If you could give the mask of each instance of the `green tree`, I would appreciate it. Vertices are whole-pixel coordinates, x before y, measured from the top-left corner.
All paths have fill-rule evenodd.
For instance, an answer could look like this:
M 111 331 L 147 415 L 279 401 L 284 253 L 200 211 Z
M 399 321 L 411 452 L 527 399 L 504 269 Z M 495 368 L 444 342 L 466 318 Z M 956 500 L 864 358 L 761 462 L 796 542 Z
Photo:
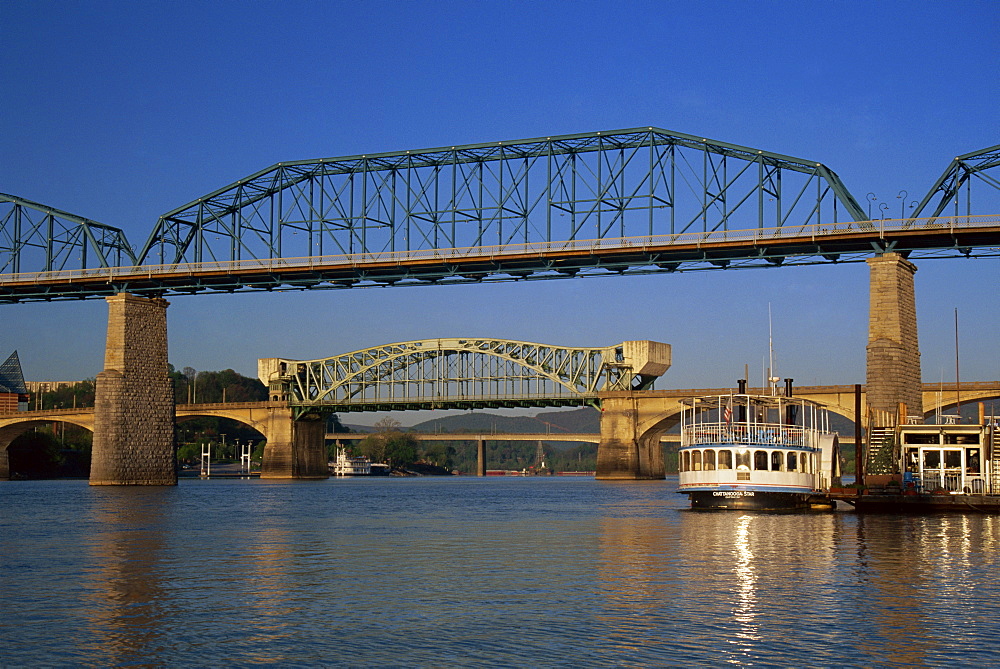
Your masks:
M 418 448 L 416 439 L 411 435 L 406 433 L 397 432 L 388 437 L 386 443 L 386 460 L 388 464 L 395 466 L 404 466 L 414 463 L 417 459 Z
M 361 453 L 368 457 L 374 462 L 382 462 L 395 466 L 403 466 L 415 462 L 417 458 L 417 441 L 412 436 L 402 432 L 400 423 L 390 417 L 385 417 L 374 424 L 376 432 L 363 440 L 360 445 Z
M 422 457 L 426 461 L 437 466 L 443 467 L 447 469 L 453 469 L 457 452 L 454 446 L 449 443 L 441 442 L 425 443 Z

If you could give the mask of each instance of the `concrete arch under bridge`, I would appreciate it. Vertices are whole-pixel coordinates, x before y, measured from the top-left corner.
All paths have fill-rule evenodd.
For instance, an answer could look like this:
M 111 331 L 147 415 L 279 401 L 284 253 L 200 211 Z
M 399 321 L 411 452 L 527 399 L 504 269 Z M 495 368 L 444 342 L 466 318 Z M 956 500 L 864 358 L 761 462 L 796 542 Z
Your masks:
M 175 409 L 175 424 L 202 417 L 226 418 L 250 427 L 260 433 L 266 441 L 261 478 L 327 478 L 327 459 L 323 438 L 325 423 L 319 415 L 293 417 L 293 411 L 287 402 L 253 402 L 244 403 L 178 405 Z M 10 478 L 8 448 L 14 439 L 34 428 L 64 422 L 95 432 L 95 408 L 82 408 L 0 414 L 0 480 Z

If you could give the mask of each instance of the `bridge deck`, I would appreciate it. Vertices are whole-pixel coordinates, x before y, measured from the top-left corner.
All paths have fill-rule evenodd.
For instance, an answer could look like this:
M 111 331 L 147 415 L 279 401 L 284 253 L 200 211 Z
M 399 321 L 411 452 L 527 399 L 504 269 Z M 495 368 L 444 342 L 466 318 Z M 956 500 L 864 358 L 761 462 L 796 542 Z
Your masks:
M 856 262 L 888 249 L 906 253 L 940 254 L 943 250 L 955 255 L 1000 255 L 1000 216 L 955 216 L 934 218 L 832 223 L 763 229 L 733 230 L 459 248 L 374 252 L 294 258 L 256 259 L 0 274 L 0 301 L 98 298 L 124 291 L 142 296 L 169 293 L 225 292 L 276 289 L 345 288 L 360 285 L 571 277 L 583 272 L 648 272 L 831 262 Z

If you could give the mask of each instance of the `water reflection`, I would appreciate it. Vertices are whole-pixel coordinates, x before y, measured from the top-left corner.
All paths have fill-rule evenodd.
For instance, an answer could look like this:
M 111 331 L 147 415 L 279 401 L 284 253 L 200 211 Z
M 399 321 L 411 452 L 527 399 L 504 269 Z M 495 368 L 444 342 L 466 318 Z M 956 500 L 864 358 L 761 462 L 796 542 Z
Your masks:
M 994 516 L 964 515 L 941 515 L 906 517 L 868 515 L 857 518 L 857 555 L 858 575 L 866 595 L 859 602 L 862 614 L 872 621 L 873 633 L 858 640 L 858 650 L 868 656 L 891 662 L 917 665 L 926 664 L 928 657 L 940 656 L 953 643 L 964 644 L 958 658 L 988 650 L 964 637 L 992 624 L 981 605 L 992 596 L 983 590 L 983 557 L 993 555 L 996 549 L 1000 518 Z M 997 585 L 992 578 L 989 585 L 995 595 Z
M 177 490 L 166 488 L 108 488 L 97 491 L 90 524 L 99 529 L 90 537 L 91 567 L 87 576 L 89 584 L 85 592 L 88 655 L 99 660 L 100 664 L 115 665 L 133 662 L 137 658 L 157 657 L 165 643 L 164 623 L 170 607 L 170 589 L 166 586 L 161 569 L 171 501 Z
M 743 653 L 749 649 L 739 641 L 758 641 L 759 637 L 755 622 L 756 612 L 756 576 L 754 568 L 754 556 L 750 543 L 751 524 L 755 516 L 750 515 L 742 515 L 736 522 L 736 530 L 733 546 L 735 556 L 734 571 L 737 588 L 736 604 L 733 611 L 733 616 L 738 626 L 734 641 Z
M 259 528 L 252 535 L 253 546 L 249 558 L 244 566 L 247 586 L 252 594 L 247 600 L 248 609 L 244 612 L 247 619 L 247 627 L 241 643 L 251 650 L 254 662 L 271 663 L 289 660 L 283 649 L 292 636 L 291 624 L 298 609 L 291 603 L 289 576 L 290 569 L 295 563 L 291 549 L 292 540 L 288 530 L 282 523 L 283 514 L 260 516 Z
M 0 619 L 3 665 L 147 665 L 206 666 L 242 664 L 381 666 L 946 666 L 995 666 L 1000 636 L 1000 516 L 863 517 L 853 513 L 779 514 L 689 511 L 673 482 L 605 486 L 590 480 L 364 480 L 278 486 L 252 481 L 189 481 L 174 489 L 102 489 L 74 483 L 0 486 L 0 597 L 6 605 Z
M 642 652 L 656 652 L 656 647 L 673 640 L 658 633 L 662 625 L 664 605 L 679 598 L 678 581 L 674 576 L 677 538 L 676 525 L 670 522 L 671 508 L 662 498 L 662 484 L 639 483 L 613 486 L 614 501 L 605 505 L 599 518 L 599 558 L 595 577 L 600 593 L 607 603 L 596 616 L 599 625 L 607 631 L 607 646 L 604 650 L 609 657 L 625 663 Z

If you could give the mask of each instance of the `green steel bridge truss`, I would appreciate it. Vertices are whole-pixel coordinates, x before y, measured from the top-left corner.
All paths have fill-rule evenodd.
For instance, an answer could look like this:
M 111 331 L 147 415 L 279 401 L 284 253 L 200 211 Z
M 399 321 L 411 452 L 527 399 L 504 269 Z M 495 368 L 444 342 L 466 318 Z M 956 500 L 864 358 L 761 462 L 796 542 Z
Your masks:
M 1000 209 L 1000 145 L 958 156 L 912 212 L 894 221 L 872 220 L 831 169 L 820 163 L 647 126 L 633 129 L 276 164 L 161 216 L 142 248 L 132 247 L 121 230 L 13 196 L 0 195 L 0 302 L 93 298 L 124 291 L 141 295 L 299 289 L 566 277 L 593 274 L 676 271 L 858 261 L 890 250 L 917 257 L 1000 256 L 1000 220 L 972 215 L 973 210 Z
M 134 265 L 138 263 L 135 253 L 121 230 L 63 211 L 14 196 L 0 193 L 0 274 L 62 270 L 69 269 Z
M 537 343 L 484 338 L 454 338 L 394 343 L 317 360 L 263 359 L 259 361 L 259 379 L 269 387 L 272 400 L 287 400 L 301 414 L 319 411 L 380 411 L 398 409 L 462 409 L 492 407 L 532 407 L 596 405 L 600 390 L 648 390 L 657 376 L 669 366 L 669 362 L 655 369 L 643 368 L 645 361 L 630 357 L 630 342 L 601 348 L 551 346 Z
M 996 203 L 996 196 L 1000 191 L 1000 180 L 996 171 L 989 174 L 989 170 L 1000 167 L 1000 145 L 969 153 L 956 157 L 919 203 L 913 213 L 913 217 L 921 217 L 926 208 L 930 217 L 942 216 L 951 203 L 955 216 L 972 214 L 972 187 L 974 183 L 982 184 L 980 189 L 992 194 Z
M 650 127 L 645 128 L 296 162 L 279 163 L 161 216 L 139 257 L 144 263 L 168 263 L 369 253 L 643 236 L 667 233 L 778 226 L 865 219 L 860 206 L 831 170 L 819 163 Z

